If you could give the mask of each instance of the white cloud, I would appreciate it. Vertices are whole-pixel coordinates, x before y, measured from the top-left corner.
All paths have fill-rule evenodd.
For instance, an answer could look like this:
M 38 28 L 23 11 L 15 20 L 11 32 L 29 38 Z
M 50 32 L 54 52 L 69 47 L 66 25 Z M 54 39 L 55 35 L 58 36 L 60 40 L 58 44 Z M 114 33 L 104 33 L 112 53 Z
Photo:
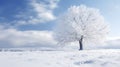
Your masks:
M 120 49 L 120 38 L 116 38 L 118 39 L 114 39 L 106 41 L 106 44 L 101 48 L 112 49 Z
M 111 37 L 107 37 L 107 40 L 115 40 L 120 39 L 120 37 L 119 36 L 115 37 L 117 36 L 113 36 Z
M 57 9 L 58 5 L 57 5 L 59 1 L 60 0 L 42 0 L 44 1 L 36 0 L 30 0 L 28 4 L 28 8 L 27 8 L 26 12 L 21 12 L 17 15 L 15 16 L 18 18 L 22 18 L 22 19 L 14 21 L 16 23 L 18 24 L 16 25 L 28 24 L 32 24 L 43 23 L 57 19 L 56 18 L 56 17 L 53 12 L 56 7 Z
M 56 45 L 57 41 L 56 43 L 56 40 L 54 40 L 53 35 L 54 32 L 50 31 L 37 31 L 33 30 L 29 31 L 21 31 L 14 29 L 6 29 L 2 26 L 0 26 L 0 48 L 3 44 L 4 45 L 8 46 L 11 45 L 11 47 L 19 47 L 24 46 L 22 47 L 27 46 L 52 46 Z M 89 45 L 84 44 L 84 49 L 120 49 L 120 38 L 116 38 L 118 39 L 114 39 L 108 40 L 107 39 L 106 44 L 87 44 Z M 69 47 L 65 47 L 65 49 L 74 48 L 75 48 L 75 50 L 79 48 L 79 43 L 77 42 L 73 43 L 69 43 L 65 45 L 67 46 L 71 46 L 68 48 Z
M 23 46 L 44 46 L 55 45 L 56 42 L 55 41 L 52 36 L 52 32 L 50 31 L 19 31 L 15 29 L 0 29 L 0 42 L 4 42 L 12 46 L 18 46 L 16 47 Z M 5 45 L 1 43 L 0 45 Z
M 18 25 L 33 24 L 43 23 L 57 19 L 56 18 L 56 17 L 53 12 L 55 8 L 59 7 L 57 5 L 59 1 L 60 0 L 41 0 L 43 1 L 39 0 L 28 0 L 28 5 L 26 9 L 24 10 L 26 11 L 21 11 L 15 16 L 15 20 L 13 21 L 9 21 L 12 23 L 6 23 L 2 25 L 0 25 L 0 47 L 4 45 L 9 46 L 7 45 L 19 47 L 20 46 L 44 46 L 57 44 L 56 43 L 55 39 L 54 41 L 52 34 L 54 33 L 51 31 L 37 31 L 33 30 L 29 31 L 21 31 L 14 28 L 18 28 L 13 26 L 20 26 Z M 15 25 L 12 25 L 13 24 Z

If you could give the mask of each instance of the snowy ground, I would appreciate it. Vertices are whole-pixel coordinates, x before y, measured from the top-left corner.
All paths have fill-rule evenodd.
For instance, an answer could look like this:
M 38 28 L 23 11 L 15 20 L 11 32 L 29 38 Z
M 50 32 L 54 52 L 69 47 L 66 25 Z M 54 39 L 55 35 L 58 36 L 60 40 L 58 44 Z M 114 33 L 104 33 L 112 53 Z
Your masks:
M 76 51 L 35 51 L 29 52 L 31 51 L 17 52 L 8 52 L 10 51 L 4 52 L 0 52 L 0 67 L 120 67 L 120 50 L 116 50 L 118 49 L 114 50 L 92 50 Z

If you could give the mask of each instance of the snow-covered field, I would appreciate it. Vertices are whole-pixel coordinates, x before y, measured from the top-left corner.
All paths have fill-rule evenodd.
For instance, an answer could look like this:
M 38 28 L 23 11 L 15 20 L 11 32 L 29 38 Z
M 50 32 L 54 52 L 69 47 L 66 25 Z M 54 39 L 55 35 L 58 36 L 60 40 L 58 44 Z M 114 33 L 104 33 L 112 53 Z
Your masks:
M 120 67 L 120 50 L 118 49 L 114 49 L 116 50 L 91 50 L 75 51 L 35 51 L 29 52 L 31 51 L 15 52 L 8 52 L 10 51 L 4 52 L 0 52 L 0 67 Z

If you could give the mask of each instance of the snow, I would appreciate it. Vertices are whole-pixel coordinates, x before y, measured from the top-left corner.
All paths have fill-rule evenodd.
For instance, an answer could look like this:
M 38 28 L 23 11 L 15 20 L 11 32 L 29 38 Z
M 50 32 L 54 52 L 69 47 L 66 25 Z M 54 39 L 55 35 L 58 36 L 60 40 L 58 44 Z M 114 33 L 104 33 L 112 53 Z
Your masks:
M 62 51 L 28 51 L 16 52 L 6 51 L 6 52 L 4 51 L 0 52 L 0 66 L 3 67 L 120 67 L 120 49 L 108 49 L 104 50 L 90 50 L 76 51 L 78 50 L 74 51 L 64 51 L 66 50 Z

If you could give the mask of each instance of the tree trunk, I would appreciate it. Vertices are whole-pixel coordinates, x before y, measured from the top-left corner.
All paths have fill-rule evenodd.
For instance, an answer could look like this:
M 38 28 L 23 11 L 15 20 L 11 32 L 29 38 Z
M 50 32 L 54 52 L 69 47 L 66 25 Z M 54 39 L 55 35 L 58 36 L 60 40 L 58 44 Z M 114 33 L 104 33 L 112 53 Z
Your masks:
M 79 41 L 79 48 L 80 46 L 79 50 L 83 50 L 83 42 L 82 44 L 83 40 L 83 36 L 81 36 L 81 39 Z

